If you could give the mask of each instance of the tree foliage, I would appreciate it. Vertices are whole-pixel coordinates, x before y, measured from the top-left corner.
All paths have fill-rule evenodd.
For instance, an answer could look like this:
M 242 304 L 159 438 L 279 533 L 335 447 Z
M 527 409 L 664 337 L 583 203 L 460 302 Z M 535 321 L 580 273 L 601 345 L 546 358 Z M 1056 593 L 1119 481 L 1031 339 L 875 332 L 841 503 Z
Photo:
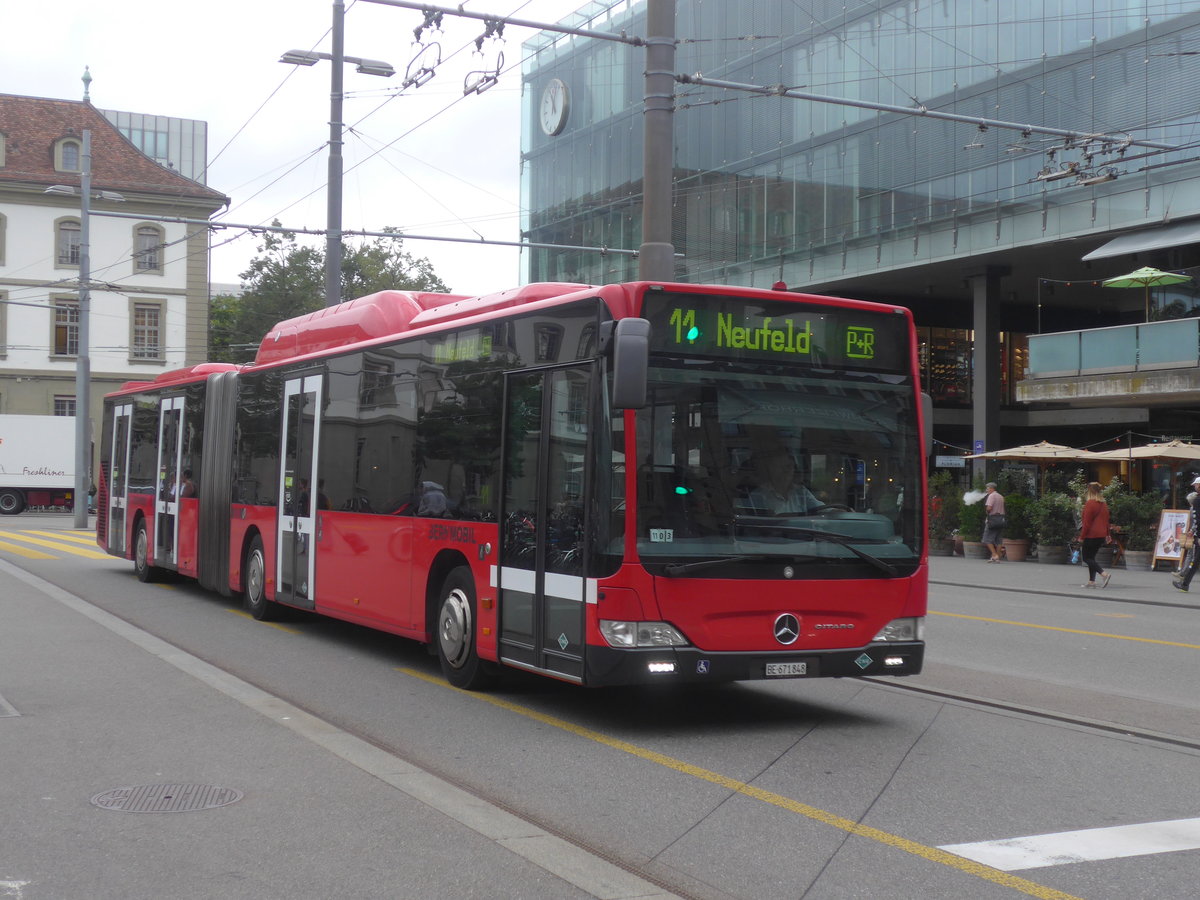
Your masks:
M 294 232 L 272 232 L 265 235 L 247 269 L 240 276 L 244 290 L 240 297 L 223 295 L 212 298 L 209 359 L 220 362 L 244 362 L 252 359 L 263 336 L 278 322 L 318 310 L 324 306 L 325 248 L 300 245 Z M 429 260 L 403 252 L 400 237 L 379 237 L 368 243 L 344 246 L 342 270 L 342 298 L 351 299 L 384 290 L 408 290 L 448 292 L 448 288 L 435 272 Z M 399 235 L 399 229 L 387 228 L 387 232 Z

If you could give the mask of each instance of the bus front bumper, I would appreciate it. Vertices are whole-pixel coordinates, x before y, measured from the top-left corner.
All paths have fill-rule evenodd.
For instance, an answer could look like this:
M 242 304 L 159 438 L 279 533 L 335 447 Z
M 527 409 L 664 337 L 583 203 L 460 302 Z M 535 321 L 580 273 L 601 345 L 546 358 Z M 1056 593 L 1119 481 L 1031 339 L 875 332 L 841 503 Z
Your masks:
M 592 686 L 668 683 L 697 683 L 748 680 L 780 680 L 821 677 L 850 677 L 919 674 L 923 666 L 924 641 L 910 642 L 877 642 L 858 648 L 801 652 L 745 652 L 711 653 L 689 647 L 652 649 L 616 649 L 592 645 L 587 648 L 585 684 Z

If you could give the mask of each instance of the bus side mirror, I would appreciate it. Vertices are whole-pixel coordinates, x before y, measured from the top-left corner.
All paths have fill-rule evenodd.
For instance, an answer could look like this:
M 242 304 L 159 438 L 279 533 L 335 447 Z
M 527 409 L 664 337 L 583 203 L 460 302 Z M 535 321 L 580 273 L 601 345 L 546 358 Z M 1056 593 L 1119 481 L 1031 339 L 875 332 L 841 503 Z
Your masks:
M 920 394 L 921 400 L 921 412 L 922 416 L 924 444 L 927 456 L 932 454 L 934 441 L 933 434 L 933 402 L 930 394 L 923 392 Z
M 613 373 L 612 404 L 615 409 L 640 409 L 646 406 L 650 325 L 645 318 L 627 318 L 616 321 L 613 339 Z

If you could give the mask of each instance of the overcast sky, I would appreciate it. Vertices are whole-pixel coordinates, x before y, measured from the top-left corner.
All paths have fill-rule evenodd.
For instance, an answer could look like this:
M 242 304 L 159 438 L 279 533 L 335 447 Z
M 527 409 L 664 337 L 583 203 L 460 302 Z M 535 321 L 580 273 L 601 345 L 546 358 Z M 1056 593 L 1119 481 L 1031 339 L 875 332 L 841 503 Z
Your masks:
M 291 227 L 325 228 L 330 75 L 328 61 L 308 68 L 280 64 L 277 58 L 289 48 L 330 52 L 330 0 L 208 0 L 204 3 L 60 0 L 48 8 L 38 3 L 5 3 L 4 49 L 0 56 L 0 92 L 57 99 L 82 100 L 84 66 L 91 67 L 91 102 L 99 108 L 203 120 L 208 123 L 209 185 L 232 199 L 226 221 L 263 225 L 276 218 Z M 480 57 L 472 42 L 485 28 L 479 20 L 445 17 L 442 33 L 427 37 L 440 43 L 444 65 L 427 85 L 392 98 L 417 52 L 413 32 L 423 19 L 420 12 L 355 0 L 346 0 L 345 54 L 390 62 L 399 74 L 389 79 L 360 74 L 346 65 L 344 121 L 359 134 L 345 133 L 344 229 L 381 230 L 390 224 L 410 233 L 518 241 L 521 44 L 535 32 L 509 27 L 502 42 L 486 42 Z M 518 250 L 409 239 L 403 249 L 428 259 L 454 292 L 485 293 L 519 283 Z M 215 282 L 237 282 L 261 239 L 229 230 L 213 235 L 212 277 Z M 583 5 L 580 0 L 468 0 L 467 9 L 555 23 Z M 495 66 L 500 51 L 509 70 L 486 94 L 463 97 L 462 86 L 469 72 Z

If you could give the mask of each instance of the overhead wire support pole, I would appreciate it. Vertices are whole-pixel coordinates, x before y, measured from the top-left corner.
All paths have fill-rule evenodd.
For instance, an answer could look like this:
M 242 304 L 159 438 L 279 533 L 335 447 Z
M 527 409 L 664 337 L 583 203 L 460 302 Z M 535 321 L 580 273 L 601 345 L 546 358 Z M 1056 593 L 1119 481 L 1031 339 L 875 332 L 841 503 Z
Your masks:
M 90 227 L 92 156 L 90 129 L 83 129 L 80 191 L 81 205 L 77 342 L 78 341 L 75 378 L 75 484 L 73 500 L 74 528 L 85 529 L 90 525 L 88 516 L 90 484 L 89 462 L 90 424 Z
M 342 261 L 343 257 L 342 239 L 343 141 L 343 101 L 344 23 L 345 9 L 343 0 L 333 0 L 331 93 L 327 201 L 327 227 L 325 273 L 325 307 L 337 306 L 341 299 Z
M 933 110 L 923 106 L 910 107 L 808 93 L 781 85 L 759 85 L 733 82 L 709 78 L 700 73 L 690 75 L 675 75 L 676 80 L 681 83 L 719 88 L 835 105 L 854 107 L 884 112 L 967 123 L 982 128 L 993 127 L 1054 136 L 1074 141 L 1090 141 L 1127 146 L 1137 146 L 1163 150 L 1180 149 L 1175 145 L 1116 136 L 1109 134 L 1097 134 L 1030 124 L 1024 124 Z
M 672 223 L 674 77 L 675 55 L 675 0 L 647 0 L 646 68 L 644 82 L 643 200 L 641 253 L 639 259 L 639 279 L 646 281 L 675 281 Z

